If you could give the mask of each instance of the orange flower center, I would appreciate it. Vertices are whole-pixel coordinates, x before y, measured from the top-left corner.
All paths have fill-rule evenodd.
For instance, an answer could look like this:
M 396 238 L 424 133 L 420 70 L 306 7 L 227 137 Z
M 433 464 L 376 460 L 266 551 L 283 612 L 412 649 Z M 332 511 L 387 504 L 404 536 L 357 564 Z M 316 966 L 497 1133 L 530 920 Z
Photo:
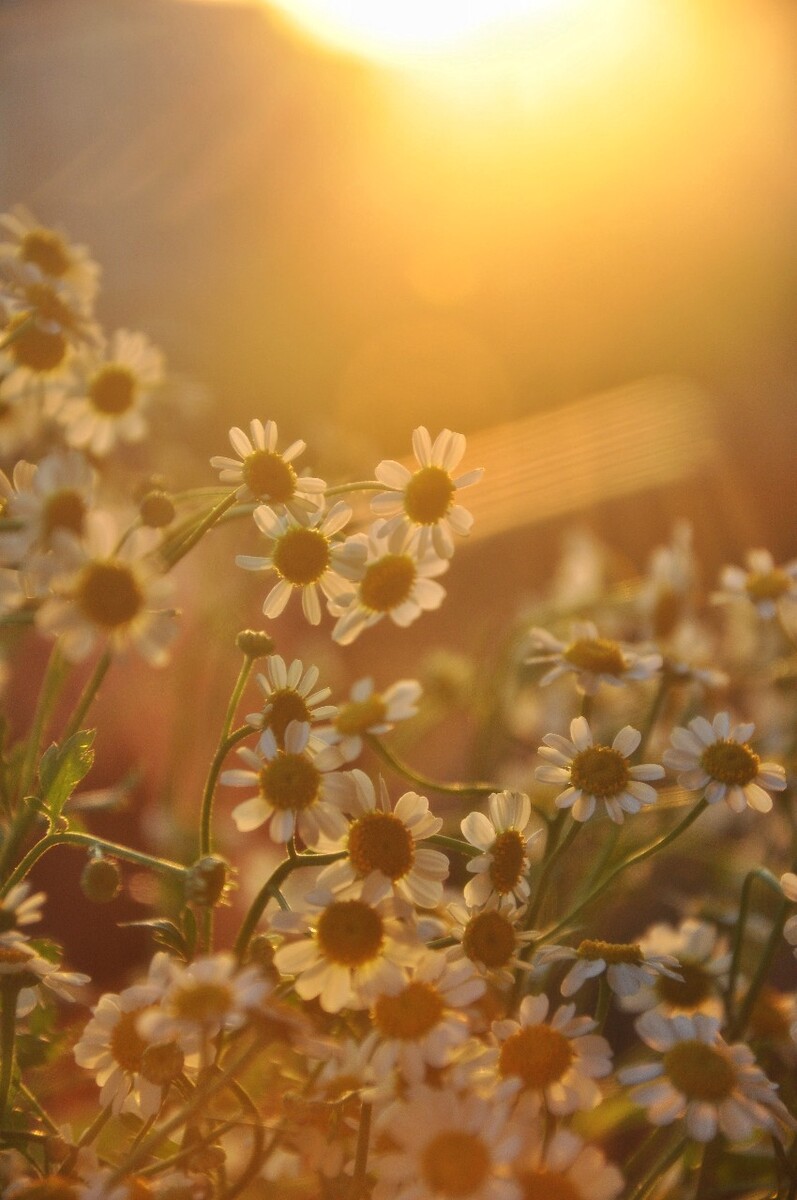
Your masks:
M 488 968 L 497 969 L 503 967 L 510 961 L 516 946 L 515 932 L 511 921 L 495 910 L 488 910 L 479 913 L 470 919 L 465 928 L 462 944 L 466 956 L 473 961 L 480 962 Z
M 637 944 L 617 944 L 591 940 L 587 939 L 582 941 L 577 949 L 578 956 L 588 961 L 603 960 L 609 965 L 626 964 L 640 965 L 643 961 L 641 947 Z
M 756 778 L 760 764 L 760 758 L 747 743 L 739 743 L 731 739 L 722 739 L 710 744 L 702 753 L 700 763 L 704 770 L 714 779 L 726 785 L 743 787 Z
M 718 1102 L 728 1097 L 733 1090 L 737 1077 L 733 1064 L 724 1052 L 697 1040 L 688 1040 L 676 1043 L 663 1057 L 665 1070 L 675 1088 L 689 1099 L 711 1102 Z
M 490 880 L 496 892 L 503 895 L 514 891 L 521 879 L 527 865 L 526 854 L 526 841 L 517 829 L 508 829 L 498 834 L 491 849 L 492 860 L 489 869 Z
M 616 642 L 601 638 L 580 638 L 572 642 L 564 651 L 563 657 L 577 669 L 595 674 L 605 674 L 615 676 L 622 675 L 625 669 L 625 661 L 621 648 Z
M 360 585 L 360 597 L 363 605 L 373 612 L 386 613 L 406 601 L 410 595 L 417 576 L 417 569 L 414 561 L 410 556 L 389 554 L 368 565 Z
M 377 957 L 384 943 L 383 923 L 380 916 L 372 907 L 358 900 L 332 902 L 320 916 L 317 927 L 318 944 L 324 955 L 337 964 L 355 968 L 361 966 Z
M 386 706 L 381 696 L 374 694 L 362 701 L 351 701 L 341 707 L 335 719 L 335 726 L 338 732 L 345 736 L 354 736 L 364 733 L 370 728 L 383 722 L 386 715 Z
M 285 462 L 282 456 L 271 451 L 257 449 L 243 460 L 242 474 L 245 483 L 256 498 L 277 503 L 285 503 L 295 495 L 297 476 L 291 465 Z
M 451 506 L 452 499 L 456 489 L 448 473 L 438 466 L 428 466 L 416 471 L 407 485 L 404 494 L 404 506 L 406 514 L 414 522 L 425 525 L 431 525 L 436 523 L 447 514 Z
M 31 316 L 29 312 L 16 314 L 9 323 L 7 333 L 15 335 L 8 348 L 17 366 L 24 367 L 38 373 L 45 373 L 56 369 L 64 360 L 67 350 L 67 341 L 61 332 L 49 332 L 43 329 L 33 320 L 22 329 L 23 323 L 28 321 Z
M 439 1023 L 444 1013 L 444 1002 L 439 992 L 434 986 L 422 981 L 412 981 L 397 995 L 383 995 L 378 998 L 373 1011 L 373 1019 L 377 1029 L 386 1038 L 409 1041 L 421 1039 Z
M 233 1003 L 233 994 L 229 986 L 210 981 L 193 983 L 177 990 L 172 999 L 173 1013 L 180 1019 L 201 1024 L 212 1024 L 224 1018 L 229 1012 Z
M 400 819 L 392 814 L 377 812 L 369 812 L 356 820 L 350 828 L 348 840 L 348 853 L 353 866 L 358 875 L 366 876 L 376 869 L 393 881 L 400 879 L 411 870 L 415 856 L 415 845 L 411 833 Z
M 144 595 L 132 570 L 125 564 L 119 561 L 92 562 L 83 567 L 75 590 L 75 600 L 83 615 L 92 623 L 107 629 L 113 629 L 131 622 L 140 612 L 144 603 Z
M 279 752 L 277 757 L 267 763 L 261 770 L 259 775 L 260 787 L 264 798 L 276 809 L 300 811 L 306 809 L 317 800 L 321 779 L 321 775 L 309 759 L 301 754 Z
M 655 990 L 660 999 L 673 1007 L 687 1009 L 697 1009 L 712 993 L 713 989 L 711 976 L 700 964 L 681 960 L 677 969 L 682 977 L 682 981 L 662 976 L 656 979 Z
M 574 1056 L 570 1040 L 558 1031 L 545 1023 L 524 1027 L 509 1037 L 502 1045 L 499 1058 L 499 1070 L 502 1076 L 519 1076 L 527 1088 L 541 1090 L 562 1078 L 570 1066 Z
M 285 733 L 290 722 L 296 720 L 303 723 L 310 722 L 311 715 L 303 697 L 295 689 L 286 688 L 275 691 L 270 697 L 264 712 L 264 724 L 272 730 L 277 741 L 281 745 L 284 741 Z
M 629 781 L 630 777 L 627 761 L 619 751 L 607 746 L 593 746 L 577 752 L 570 767 L 571 784 L 575 787 L 589 795 L 599 798 L 605 798 L 617 796 L 622 792 Z
M 279 575 L 294 586 L 305 586 L 318 581 L 329 566 L 330 558 L 330 549 L 328 541 L 324 534 L 317 530 L 303 527 L 292 527 L 280 536 L 275 545 L 273 556 L 274 566 Z
M 89 400 L 98 413 L 108 416 L 119 416 L 128 411 L 134 403 L 136 388 L 136 381 L 134 375 L 126 366 L 116 363 L 109 363 L 101 368 L 93 378 L 88 389 Z
M 454 1198 L 467 1197 L 481 1188 L 488 1176 L 490 1167 L 490 1156 L 484 1143 L 478 1135 L 450 1129 L 435 1136 L 425 1146 L 420 1159 L 421 1173 L 431 1193 Z

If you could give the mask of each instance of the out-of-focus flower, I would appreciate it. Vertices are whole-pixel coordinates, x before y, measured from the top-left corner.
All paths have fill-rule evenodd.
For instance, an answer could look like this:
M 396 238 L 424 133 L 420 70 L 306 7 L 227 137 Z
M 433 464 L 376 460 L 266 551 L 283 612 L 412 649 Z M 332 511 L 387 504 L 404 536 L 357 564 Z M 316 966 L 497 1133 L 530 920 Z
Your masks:
M 239 457 L 213 456 L 210 461 L 213 468 L 219 470 L 221 483 L 238 485 L 238 497 L 245 500 L 256 500 L 276 509 L 285 508 L 301 521 L 303 515 L 321 508 L 326 484 L 322 479 L 298 476 L 292 462 L 307 448 L 303 440 L 295 440 L 282 452 L 277 451 L 278 430 L 275 422 L 255 419 L 250 422 L 250 436 L 236 426 L 229 430 L 230 444 Z
M 660 973 L 632 994 L 621 997 L 620 1001 L 622 1009 L 637 1012 L 655 1008 L 665 1014 L 700 1011 L 719 1016 L 723 1010 L 721 994 L 729 969 L 731 957 L 724 939 L 719 938 L 715 925 L 693 918 L 686 918 L 676 927 L 666 923 L 652 925 L 638 941 L 645 958 L 658 957 L 677 960 L 678 979 L 669 974 Z
M 534 955 L 534 967 L 543 967 L 559 962 L 569 962 L 573 964 L 562 981 L 560 989 L 563 996 L 572 996 L 589 980 L 605 973 L 611 991 L 621 997 L 635 995 L 644 985 L 651 985 L 657 977 L 662 975 L 674 980 L 680 980 L 678 960 L 673 955 L 646 954 L 640 944 L 616 944 L 584 939 L 577 948 L 560 945 L 543 945 Z
M 523 793 L 502 791 L 490 795 L 488 799 L 489 816 L 473 811 L 461 822 L 461 829 L 466 840 L 483 852 L 468 861 L 467 870 L 476 876 L 465 885 L 464 894 L 465 903 L 473 906 L 486 904 L 491 896 L 512 896 L 520 902 L 527 901 L 530 891 L 527 876 L 530 864 L 528 852 L 530 844 L 539 836 L 541 830 L 533 824 L 529 797 Z
M 756 727 L 751 723 L 742 723 L 731 727 L 729 713 L 723 712 L 716 715 L 710 724 L 705 717 L 699 716 L 690 721 L 688 728 L 676 727 L 671 734 L 672 749 L 665 750 L 662 761 L 677 772 L 679 785 L 689 790 L 701 791 L 710 804 L 724 800 L 734 812 L 743 812 L 747 806 L 761 812 L 769 812 L 774 802 L 767 791 L 780 791 L 786 788 L 785 769 L 775 762 L 762 762 L 747 742 Z
M 41 921 L 41 908 L 46 899 L 45 893 L 41 891 L 31 894 L 31 885 L 26 881 L 12 887 L 0 902 L 0 942 L 15 942 L 20 940 L 22 927 Z
M 421 426 L 414 430 L 412 437 L 413 450 L 420 469 L 412 472 L 396 461 L 386 460 L 379 463 L 375 471 L 376 477 L 388 490 L 375 496 L 372 501 L 372 509 L 377 516 L 388 518 L 385 528 L 386 535 L 400 527 L 417 533 L 421 552 L 432 547 L 438 556 L 449 559 L 454 553 L 453 533 L 464 537 L 470 532 L 473 522 L 472 513 L 454 502 L 457 491 L 478 481 L 483 475 L 483 469 L 475 469 L 457 477 L 452 474 L 465 454 L 466 442 L 464 435 L 444 429 L 433 443 L 427 429 Z
M 63 999 L 73 1001 L 77 999 L 76 990 L 90 982 L 90 977 L 82 973 L 61 971 L 56 964 L 37 952 L 21 935 L 14 940 L 0 940 L 0 990 L 13 989 L 17 994 L 16 1015 L 20 1017 L 27 1015 L 42 999 L 39 987 L 48 989 Z
M 749 550 L 746 557 L 747 569 L 736 566 L 726 566 L 722 571 L 720 580 L 721 590 L 712 597 L 716 602 L 743 599 L 753 604 L 762 618 L 771 620 L 775 615 L 793 616 L 797 602 L 797 558 L 777 567 L 770 551 L 762 548 Z
M 570 1129 L 558 1128 L 551 1136 L 543 1121 L 524 1122 L 525 1133 L 522 1153 L 513 1165 L 513 1172 L 521 1187 L 523 1200 L 540 1200 L 557 1197 L 563 1200 L 614 1200 L 621 1193 L 624 1183 L 622 1174 L 616 1166 L 607 1162 L 600 1148 L 587 1143 Z
M 235 1030 L 244 1026 L 252 1013 L 259 1011 L 272 986 L 256 966 L 238 967 L 233 954 L 219 953 L 196 960 L 186 966 L 173 959 L 168 960 L 169 979 L 162 996 L 155 1006 L 146 1008 L 136 1020 L 136 1029 L 139 1035 L 152 1042 L 178 1041 L 184 1052 L 189 1053 L 216 1036 L 221 1030 Z
M 337 745 L 344 760 L 348 762 L 356 759 L 362 751 L 364 734 L 380 735 L 389 732 L 397 721 L 406 719 L 417 714 L 417 703 L 421 694 L 421 686 L 416 680 L 400 680 L 390 686 L 383 692 L 376 692 L 371 677 L 356 681 L 350 691 L 349 700 L 340 705 L 327 731 L 321 732 Z
M 9 240 L 0 243 L 0 264 L 17 263 L 34 268 L 45 278 L 62 282 L 71 288 L 88 309 L 93 304 L 99 285 L 100 266 L 90 257 L 87 247 L 73 242 L 63 233 L 53 228 L 42 225 L 30 211 L 20 205 L 0 217 L 0 224 Z
M 599 636 L 597 628 L 591 621 L 573 623 L 570 642 L 562 641 L 543 628 L 536 627 L 531 629 L 529 636 L 533 649 L 542 652 L 533 654 L 526 660 L 530 663 L 553 663 L 540 680 L 540 686 L 545 686 L 568 674 L 575 674 L 578 688 L 587 695 L 594 695 L 602 682 L 614 686 L 621 686 L 627 682 L 651 679 L 662 667 L 662 657 L 658 652 L 640 653 L 621 643 Z
M 641 733 L 630 726 L 625 726 L 615 737 L 611 746 L 596 744 L 588 722 L 584 716 L 573 719 L 570 726 L 571 741 L 558 734 L 547 734 L 538 752 L 548 762 L 535 770 L 535 777 L 542 782 L 568 785 L 554 800 L 559 809 L 571 809 L 574 820 L 584 822 L 591 817 L 599 800 L 603 803 L 611 820 L 618 824 L 623 822 L 625 813 L 637 813 L 643 805 L 655 803 L 656 792 L 647 781 L 661 779 L 665 772 L 659 764 L 631 764 L 629 759 L 641 742 Z
M 300 659 L 293 660 L 289 666 L 280 655 L 270 655 L 266 662 L 266 673 L 257 674 L 257 682 L 266 700 L 261 712 L 247 714 L 246 722 L 255 729 L 271 730 L 278 745 L 284 746 L 285 733 L 291 721 L 310 724 L 327 720 L 337 714 L 336 706 L 322 703 L 329 697 L 331 689 L 327 687 L 315 690 L 319 674 L 318 668 L 312 664 L 305 669 Z M 321 747 L 322 739 L 318 739 L 316 749 Z
M 85 531 L 87 516 L 92 504 L 96 474 L 81 452 L 70 450 L 45 456 L 35 465 L 23 460 L 16 463 L 10 484 L 0 472 L 0 486 L 5 502 L 3 516 L 13 522 L 16 528 L 8 532 L 0 531 L 0 561 L 17 566 L 31 550 L 45 552 L 51 548 L 53 534 L 68 532 L 80 539 Z

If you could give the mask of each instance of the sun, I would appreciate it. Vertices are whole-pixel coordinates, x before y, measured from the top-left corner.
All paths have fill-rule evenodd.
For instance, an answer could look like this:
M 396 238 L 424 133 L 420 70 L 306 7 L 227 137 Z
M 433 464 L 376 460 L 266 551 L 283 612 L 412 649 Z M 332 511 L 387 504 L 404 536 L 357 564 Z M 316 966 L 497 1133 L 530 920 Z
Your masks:
M 271 6 L 281 11 L 293 22 L 321 41 L 369 58 L 398 62 L 434 57 L 439 54 L 454 53 L 482 35 L 530 17 L 544 15 L 573 6 L 575 0 L 268 0 Z

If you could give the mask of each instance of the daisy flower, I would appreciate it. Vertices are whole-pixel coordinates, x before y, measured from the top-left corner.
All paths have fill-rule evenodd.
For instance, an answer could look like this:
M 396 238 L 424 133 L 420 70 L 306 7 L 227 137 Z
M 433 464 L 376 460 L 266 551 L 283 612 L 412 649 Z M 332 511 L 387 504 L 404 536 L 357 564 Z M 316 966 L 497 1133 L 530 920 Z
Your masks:
M 86 247 L 72 242 L 61 231 L 42 225 L 24 206 L 16 206 L 13 210 L 0 216 L 0 226 L 10 240 L 0 242 L 0 262 L 15 262 L 34 268 L 44 277 L 63 282 L 73 290 L 87 309 L 92 305 L 98 291 L 100 267 L 90 256 Z
M 470 1030 L 466 1008 L 485 993 L 485 981 L 475 973 L 472 963 L 465 961 L 454 964 L 440 951 L 424 950 L 411 968 L 410 976 L 399 989 L 381 992 L 370 1011 L 373 1029 L 363 1042 L 363 1052 L 369 1054 L 371 1066 L 378 1080 L 387 1080 L 397 1069 L 407 1083 L 421 1083 L 428 1067 L 442 1068 L 451 1060 L 452 1052 L 467 1039 Z
M 384 1128 L 389 1138 L 390 1151 L 374 1154 L 370 1165 L 375 1177 L 374 1200 L 520 1200 L 522 1190 L 510 1177 L 510 1166 L 520 1147 L 522 1134 L 510 1117 L 506 1104 L 476 1095 L 418 1085 L 410 1089 L 405 1097 L 386 1108 L 376 1129 Z
M 651 679 L 662 667 L 662 656 L 657 653 L 640 654 L 622 643 L 599 636 L 597 628 L 591 621 L 573 623 L 570 642 L 563 642 L 542 628 L 532 628 L 529 634 L 533 649 L 541 651 L 525 660 L 530 663 L 553 663 L 540 680 L 540 685 L 545 686 L 568 674 L 575 674 L 577 686 L 586 695 L 596 695 L 601 682 L 614 686 L 621 686 L 627 682 Z
M 537 1094 L 551 1113 L 558 1116 L 596 1107 L 602 1092 L 595 1081 L 611 1073 L 611 1049 L 605 1038 L 593 1033 L 597 1023 L 587 1016 L 575 1016 L 575 1004 L 563 1005 L 546 1021 L 549 1005 L 547 996 L 525 996 L 521 1003 L 517 1021 L 508 1019 L 493 1023 L 493 1031 L 499 1043 L 497 1070 L 511 1091 L 525 1090 Z
M 140 442 L 148 432 L 144 414 L 153 392 L 163 381 L 163 356 L 142 333 L 119 330 L 112 337 L 110 345 L 102 356 L 85 351 L 74 360 L 74 375 L 63 400 L 55 409 L 53 415 L 64 428 L 64 435 L 67 443 L 102 458 L 121 443 Z
M 250 436 L 237 426 L 229 430 L 229 439 L 238 459 L 222 456 L 213 456 L 210 461 L 212 467 L 220 471 L 221 483 L 238 485 L 238 497 L 243 500 L 255 500 L 270 506 L 283 506 L 300 521 L 305 514 L 321 507 L 326 484 L 322 479 L 298 476 L 292 464 L 307 446 L 303 440 L 297 440 L 281 453 L 277 451 L 278 428 L 274 421 L 269 420 L 264 423 L 256 418 L 250 422 Z
M 583 940 L 577 948 L 560 945 L 543 945 L 534 955 L 534 967 L 546 967 L 558 962 L 569 962 L 573 964 L 562 981 L 560 991 L 565 998 L 574 995 L 586 981 L 606 973 L 608 985 L 612 992 L 619 997 L 633 996 L 644 986 L 653 984 L 659 975 L 681 982 L 678 960 L 672 955 L 645 953 L 640 944 L 614 944 L 601 941 Z
M 310 726 L 306 722 L 290 721 L 285 733 L 284 746 L 279 746 L 272 729 L 266 729 L 262 735 L 256 752 L 245 746 L 237 751 L 247 767 L 222 772 L 221 783 L 235 787 L 256 787 L 256 794 L 235 807 L 232 815 L 239 832 L 249 832 L 268 822 L 268 834 L 275 843 L 284 844 L 297 834 L 306 845 L 315 846 L 322 834 L 334 842 L 346 833 L 346 821 L 334 800 L 345 783 L 344 776 L 334 770 L 340 762 L 336 749 L 328 747 L 316 753 L 309 748 Z
M 146 980 L 128 987 L 118 994 L 104 993 L 93 1010 L 93 1015 L 74 1048 L 75 1059 L 80 1066 L 92 1072 L 101 1090 L 99 1100 L 101 1107 L 111 1104 L 113 1112 L 132 1111 L 146 1118 L 158 1111 L 164 1095 L 164 1090 L 184 1069 L 184 1054 L 173 1037 L 156 1043 L 142 1037 L 137 1027 L 139 1016 L 160 1002 L 170 981 L 169 955 L 161 951 L 152 958 Z
M 433 548 L 424 548 L 400 526 L 389 532 L 384 521 L 374 522 L 370 535 L 355 535 L 365 554 L 365 567 L 360 571 L 354 597 L 338 599 L 331 604 L 331 611 L 339 618 L 333 630 L 333 639 L 342 645 L 351 644 L 361 632 L 388 616 L 401 628 L 409 626 L 425 611 L 432 611 L 440 607 L 446 591 L 434 578 L 448 570 L 448 560 L 439 557 Z
M 363 880 L 368 881 L 371 894 L 383 897 L 393 893 L 422 908 L 435 908 L 442 900 L 443 882 L 450 872 L 447 856 L 437 850 L 417 845 L 442 829 L 443 820 L 430 814 L 428 799 L 413 792 L 404 793 L 392 808 L 385 782 L 380 778 L 378 795 L 370 779 L 359 769 L 349 772 L 353 785 L 349 795 L 343 793 L 337 804 L 353 819 L 343 837 L 325 849 L 346 849 L 346 857 L 328 866 L 319 875 L 318 884 L 335 893 L 346 892 Z
M 5 342 L 0 351 L 0 378 L 5 379 L 5 390 L 10 402 L 39 406 L 37 397 L 43 397 L 45 401 L 55 401 L 63 395 L 63 387 L 76 352 L 69 335 L 72 325 L 80 320 L 79 314 L 70 309 L 71 296 L 62 297 L 54 289 L 41 310 L 33 303 L 13 311 L 0 334 L 0 342 Z
M 351 688 L 348 701 L 339 706 L 328 731 L 338 747 L 343 758 L 347 762 L 355 760 L 362 752 L 364 736 L 368 734 L 378 736 L 390 731 L 396 722 L 416 715 L 418 702 L 422 689 L 416 680 L 399 680 L 381 693 L 376 692 L 372 678 L 364 678 L 357 681 Z
M 13 988 L 17 993 L 16 1016 L 25 1017 L 43 999 L 38 990 L 40 986 L 48 989 L 61 998 L 70 1001 L 76 1001 L 75 990 L 90 982 L 90 976 L 77 972 L 65 972 L 58 969 L 57 965 L 37 952 L 20 934 L 16 940 L 0 939 L 0 989 Z
M 236 1030 L 245 1025 L 251 1013 L 258 1010 L 271 989 L 271 985 L 256 966 L 238 967 L 234 955 L 227 953 L 218 954 L 196 959 L 187 966 L 170 957 L 167 964 L 169 976 L 163 995 L 155 1006 L 146 1008 L 138 1017 L 135 1029 L 140 1036 L 151 1042 L 178 1041 L 186 1052 L 205 1045 L 222 1030 Z
M 627 1011 L 638 1012 L 655 1008 L 666 1015 L 674 1013 L 702 1011 L 719 1016 L 723 1011 L 721 993 L 724 988 L 731 959 L 725 940 L 719 937 L 716 927 L 707 922 L 687 917 L 677 928 L 666 923 L 657 923 L 650 927 L 638 941 L 644 959 L 676 960 L 679 979 L 669 973 L 659 972 L 654 979 L 645 982 L 633 993 L 620 997 L 621 1007 Z
M 620 1082 L 631 1086 L 629 1098 L 648 1109 L 647 1118 L 654 1125 L 667 1125 L 683 1117 L 689 1137 L 701 1142 L 709 1142 L 720 1132 L 732 1142 L 748 1141 L 758 1130 L 776 1133 L 783 1119 L 791 1123 L 785 1109 L 775 1094 L 775 1086 L 757 1066 L 752 1051 L 743 1043 L 729 1045 L 719 1036 L 719 1021 L 705 1014 L 683 1015 L 667 1018 L 658 1013 L 646 1012 L 636 1022 L 637 1032 L 644 1042 L 662 1056 L 657 1060 L 624 1068 L 617 1072 Z
M 323 704 L 332 691 L 328 686 L 314 691 L 319 675 L 318 667 L 311 665 L 305 670 L 300 659 L 293 660 L 289 666 L 280 655 L 270 655 L 266 661 L 266 674 L 257 674 L 257 682 L 266 700 L 261 711 L 246 715 L 246 722 L 257 730 L 271 730 L 278 745 L 283 748 L 287 728 L 291 721 L 312 724 L 335 716 L 337 712 L 336 706 Z M 322 739 L 318 738 L 316 750 L 323 745 Z
M 31 885 L 26 881 L 12 887 L 0 901 L 0 942 L 14 942 L 25 938 L 20 932 L 21 927 L 36 923 L 41 920 L 41 908 L 47 896 L 44 892 L 31 893 Z
M 378 994 L 400 990 L 406 977 L 406 968 L 417 956 L 419 947 L 414 926 L 406 918 L 407 906 L 393 897 L 379 899 L 380 891 L 367 881 L 355 896 L 342 899 L 320 889 L 307 896 L 305 911 L 277 912 L 272 918 L 272 928 L 296 937 L 281 946 L 275 953 L 274 964 L 281 973 L 295 976 L 294 989 L 303 1000 L 318 997 L 322 1009 L 335 1014 L 345 1007 L 361 1009 L 367 1007 Z
M 774 802 L 768 791 L 782 791 L 786 788 L 785 769 L 775 762 L 763 762 L 747 743 L 755 729 L 754 723 L 742 723 L 732 727 L 728 712 L 720 712 L 710 723 L 701 715 L 690 721 L 688 728 L 676 727 L 671 734 L 672 748 L 663 753 L 663 763 L 678 772 L 678 783 L 687 790 L 701 791 L 710 805 L 724 799 L 734 812 L 741 813 L 747 806 L 762 813 L 770 811 Z
M 579 1135 L 568 1129 L 560 1128 L 547 1137 L 544 1122 L 538 1120 L 524 1125 L 525 1134 L 522 1154 L 513 1165 L 513 1174 L 520 1185 L 523 1200 L 542 1200 L 546 1198 L 562 1200 L 616 1200 L 624 1186 L 623 1176 L 617 1167 L 607 1162 L 600 1148 L 587 1144 Z
M 35 465 L 22 460 L 14 468 L 11 483 L 0 473 L 0 487 L 5 501 L 3 515 L 19 526 L 11 532 L 0 532 L 0 559 L 9 564 L 18 564 L 31 549 L 42 551 L 50 550 L 52 536 L 63 530 L 81 538 L 85 530 L 87 516 L 92 504 L 96 475 L 87 460 L 76 450 L 48 454 Z
M 416 531 L 421 549 L 433 548 L 439 557 L 450 558 L 454 551 L 453 533 L 465 536 L 470 532 L 473 522 L 471 512 L 454 502 L 457 491 L 480 481 L 483 469 L 474 469 L 455 478 L 452 474 L 464 455 L 466 444 L 464 435 L 444 429 L 433 443 L 427 429 L 422 426 L 415 429 L 412 436 L 413 449 L 419 468 L 412 472 L 396 461 L 386 460 L 379 463 L 375 471 L 376 478 L 388 489 L 373 498 L 371 506 L 376 516 L 387 518 L 386 533 L 400 526 L 408 530 Z
M 504 896 L 493 894 L 483 906 L 472 906 L 455 902 L 448 905 L 447 912 L 452 923 L 449 933 L 459 943 L 447 953 L 452 961 L 464 958 L 472 962 L 478 971 L 494 983 L 508 985 L 513 982 L 515 970 L 530 970 L 532 966 L 521 957 L 524 948 L 537 937 L 536 931 L 524 931 L 522 924 L 526 909 L 518 906 Z
M 530 891 L 527 875 L 530 866 L 529 847 L 542 831 L 532 823 L 531 804 L 528 796 L 520 792 L 502 791 L 490 795 L 488 799 L 489 816 L 473 811 L 461 822 L 461 830 L 466 840 L 483 852 L 467 862 L 467 870 L 476 876 L 464 888 L 464 903 L 474 906 L 484 905 L 494 894 L 500 897 L 513 896 L 520 902 L 527 901 Z
M 263 605 L 263 614 L 274 619 L 283 612 L 293 591 L 300 590 L 304 615 L 311 624 L 318 625 L 321 619 L 321 608 L 318 594 L 319 588 L 329 603 L 343 596 L 351 596 L 354 591 L 353 581 L 361 575 L 366 555 L 365 547 L 355 538 L 341 540 L 336 537 L 352 517 L 352 509 L 340 500 L 325 515 L 321 509 L 298 517 L 287 512 L 281 516 L 268 506 L 260 506 L 253 512 L 255 523 L 271 544 L 266 556 L 236 555 L 236 563 L 245 569 L 256 571 L 273 571 L 278 577 L 278 581 L 268 594 Z
M 771 619 L 779 614 L 784 616 L 797 605 L 797 558 L 781 566 L 776 566 L 772 554 L 766 549 L 758 548 L 748 551 L 746 558 L 747 569 L 737 566 L 727 566 L 722 570 L 720 582 L 722 590 L 714 595 L 713 599 L 720 602 L 732 600 L 743 599 L 753 604 L 760 616 L 765 619 Z
M 542 782 L 568 785 L 555 797 L 556 808 L 571 809 L 574 820 L 584 823 L 593 815 L 597 801 L 602 801 L 611 820 L 618 824 L 623 823 L 625 813 L 637 813 L 642 806 L 656 802 L 656 792 L 647 781 L 661 779 L 665 773 L 663 767 L 657 764 L 631 765 L 629 759 L 641 742 L 641 733 L 630 726 L 625 726 L 615 737 L 611 746 L 594 744 L 592 731 L 585 717 L 581 716 L 573 719 L 570 725 L 571 741 L 558 734 L 547 734 L 537 752 L 548 762 L 535 770 L 535 777 Z
M 758 993 L 750 1013 L 747 1029 L 751 1043 L 762 1043 L 766 1049 L 771 1050 L 792 1070 L 797 1066 L 797 995 L 780 991 L 764 984 Z
M 176 611 L 163 607 L 171 594 L 170 581 L 158 573 L 145 553 L 152 548 L 153 530 L 138 530 L 119 548 L 116 527 L 109 514 L 94 512 L 87 517 L 85 541 L 81 542 L 74 534 L 61 530 L 52 536 L 56 553 L 54 573 L 50 583 L 52 595 L 43 602 L 36 615 L 37 625 L 43 633 L 60 637 L 64 655 L 72 661 L 80 661 L 90 653 L 98 642 L 106 642 L 114 652 L 121 651 L 130 640 L 153 666 L 161 666 L 167 661 L 167 647 L 177 633 Z

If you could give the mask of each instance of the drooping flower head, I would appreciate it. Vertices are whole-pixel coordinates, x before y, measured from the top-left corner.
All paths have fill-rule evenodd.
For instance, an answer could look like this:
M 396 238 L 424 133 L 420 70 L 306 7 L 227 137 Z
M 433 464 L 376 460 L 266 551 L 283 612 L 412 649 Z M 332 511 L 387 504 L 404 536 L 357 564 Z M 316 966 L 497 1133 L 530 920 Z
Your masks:
M 650 679 L 662 667 L 662 657 L 658 652 L 640 653 L 622 643 L 600 636 L 596 627 L 591 621 L 573 623 L 570 642 L 561 641 L 545 629 L 534 627 L 529 634 L 532 649 L 537 651 L 528 658 L 528 663 L 552 663 L 541 679 L 540 685 L 545 686 L 568 674 L 575 675 L 578 688 L 587 695 L 596 694 L 602 682 L 614 686 L 621 686 L 628 682 Z

